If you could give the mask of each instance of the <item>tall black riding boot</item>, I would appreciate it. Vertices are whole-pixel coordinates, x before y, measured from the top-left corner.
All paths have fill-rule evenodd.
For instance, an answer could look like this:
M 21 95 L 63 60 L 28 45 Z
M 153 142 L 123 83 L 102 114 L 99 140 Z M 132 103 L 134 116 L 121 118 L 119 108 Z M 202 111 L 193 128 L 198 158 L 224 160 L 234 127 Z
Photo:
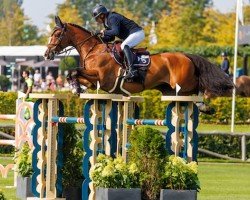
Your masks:
M 133 56 L 132 51 L 131 51 L 129 46 L 127 45 L 125 45 L 123 51 L 125 55 L 129 69 L 128 73 L 124 78 L 125 80 L 130 79 L 132 79 L 136 77 L 137 76 L 137 72 L 135 68 L 134 69 L 133 60 Z

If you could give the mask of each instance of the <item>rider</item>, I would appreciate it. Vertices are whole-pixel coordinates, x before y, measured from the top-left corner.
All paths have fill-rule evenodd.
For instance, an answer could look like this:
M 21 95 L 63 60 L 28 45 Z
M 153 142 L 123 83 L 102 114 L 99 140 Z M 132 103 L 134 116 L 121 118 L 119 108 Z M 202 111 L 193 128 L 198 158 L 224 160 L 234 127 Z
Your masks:
M 104 25 L 105 29 L 100 31 L 102 38 L 105 42 L 109 42 L 115 39 L 115 36 L 119 38 L 123 41 L 121 45 L 121 48 L 124 53 L 125 56 L 128 64 L 129 70 L 128 74 L 125 76 L 125 80 L 128 79 L 132 79 L 136 77 L 137 76 L 137 72 L 133 64 L 133 56 L 132 52 L 130 48 L 134 47 L 140 43 L 145 37 L 144 30 L 138 24 L 122 15 L 115 12 L 112 12 L 108 11 L 106 7 L 102 5 L 98 5 L 93 9 L 92 14 L 93 16 L 98 23 Z

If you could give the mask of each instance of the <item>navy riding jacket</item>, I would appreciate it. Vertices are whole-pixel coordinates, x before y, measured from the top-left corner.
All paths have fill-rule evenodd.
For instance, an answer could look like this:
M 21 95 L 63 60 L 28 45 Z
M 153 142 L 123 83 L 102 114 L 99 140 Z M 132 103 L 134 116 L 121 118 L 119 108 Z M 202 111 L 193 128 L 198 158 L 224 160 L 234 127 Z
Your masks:
M 122 15 L 115 12 L 108 12 L 104 23 L 104 27 L 107 29 L 104 31 L 104 35 L 103 39 L 105 42 L 109 42 L 115 39 L 115 36 L 122 40 L 125 40 L 129 35 L 138 31 L 142 30 L 142 28 L 136 23 L 134 21 L 127 18 Z

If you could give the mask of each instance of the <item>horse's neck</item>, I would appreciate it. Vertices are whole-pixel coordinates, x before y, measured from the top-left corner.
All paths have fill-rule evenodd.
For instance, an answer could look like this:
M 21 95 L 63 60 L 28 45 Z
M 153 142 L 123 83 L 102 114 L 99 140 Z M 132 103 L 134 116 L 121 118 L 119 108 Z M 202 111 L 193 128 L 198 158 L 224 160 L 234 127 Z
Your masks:
M 91 35 L 86 31 L 77 27 L 70 25 L 69 24 L 70 31 L 70 35 L 72 44 L 71 45 L 75 47 L 79 54 L 81 56 L 85 57 L 89 50 L 93 45 L 94 43 L 98 43 L 99 42 L 96 38 L 92 37 L 90 38 Z

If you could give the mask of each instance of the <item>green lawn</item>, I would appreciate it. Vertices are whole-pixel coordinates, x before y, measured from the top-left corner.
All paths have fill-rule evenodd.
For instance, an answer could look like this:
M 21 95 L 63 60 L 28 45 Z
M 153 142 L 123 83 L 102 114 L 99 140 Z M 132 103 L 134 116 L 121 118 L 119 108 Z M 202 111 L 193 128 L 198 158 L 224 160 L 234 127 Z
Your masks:
M 232 163 L 207 163 L 199 162 L 199 177 L 201 184 L 201 190 L 198 195 L 198 200 L 250 200 L 250 164 Z
M 199 162 L 199 176 L 201 184 L 201 190 L 198 195 L 198 200 L 250 200 L 250 164 L 238 163 L 216 163 L 216 159 L 215 162 L 211 163 L 205 162 Z M 0 176 L 0 190 L 3 190 L 7 200 L 16 200 L 15 193 L 16 193 L 15 189 L 11 188 L 6 188 L 6 186 L 13 186 L 13 172 L 10 172 L 8 177 L 9 178 L 5 179 Z M 209 132 L 213 131 L 224 132 L 230 132 L 230 125 L 204 124 L 199 123 L 198 132 Z M 250 125 L 235 125 L 235 132 L 250 132 Z M 4 165 L 9 163 L 13 163 L 12 158 L 4 157 L 0 157 L 0 163 Z M 167 127 L 159 127 L 160 130 L 165 132 Z M 13 124 L 10 122 L 0 122 L 0 124 Z M 84 127 L 83 125 L 79 125 L 78 128 L 83 129 Z
M 13 120 L 4 120 L 0 119 L 0 125 L 5 125 L 6 126 L 11 125 L 15 125 L 15 121 Z
M 11 187 L 5 187 L 8 186 L 12 186 L 14 185 L 14 181 L 13 179 L 14 175 L 14 171 L 9 171 L 7 180 L 6 178 L 2 178 L 1 173 L 0 176 L 0 192 L 1 190 L 3 191 L 5 196 L 7 199 L 8 200 L 17 200 L 16 196 L 16 192 L 15 188 Z M 12 157 L 0 157 L 0 163 L 4 166 L 6 166 L 8 164 L 13 163 L 13 161 Z
M 229 124 L 207 124 L 199 123 L 199 125 L 197 129 L 198 132 L 212 132 L 216 131 L 221 132 L 230 132 L 231 130 L 231 125 Z M 243 124 L 235 125 L 235 132 L 244 133 L 250 133 L 250 126 L 249 124 L 241 125 Z M 0 120 L 0 125 L 14 125 L 14 121 L 12 120 Z M 166 127 L 154 126 L 151 127 L 156 128 L 162 131 L 165 131 L 166 129 Z M 79 129 L 83 129 L 85 128 L 84 124 L 76 124 L 76 127 Z
M 207 124 L 199 123 L 199 125 L 197 131 L 200 132 L 231 132 L 231 125 L 225 124 L 227 125 L 217 124 Z M 243 125 L 239 124 L 241 125 L 235 125 L 235 132 L 240 133 L 250 133 L 250 125 L 248 124 Z
M 199 123 L 197 130 L 198 134 L 200 132 L 223 132 L 227 133 L 231 132 L 231 125 L 227 124 L 228 125 L 216 124 L 207 124 Z M 250 133 L 250 125 L 248 124 L 244 125 L 235 125 L 235 131 L 233 132 L 240 133 Z M 166 132 L 167 128 L 166 126 L 152 126 L 150 127 L 155 128 L 163 132 Z
M 14 182 L 13 180 L 14 174 L 14 172 L 12 171 L 8 174 L 8 178 L 7 179 L 3 178 L 0 175 L 0 190 L 2 190 L 7 200 L 18 200 L 18 198 L 16 198 L 16 189 L 12 187 L 10 188 L 6 188 L 6 186 L 13 186 Z
M 250 164 L 238 163 L 217 163 L 199 162 L 199 177 L 201 184 L 201 190 L 198 194 L 198 199 L 201 200 L 250 200 Z M 4 190 L 3 191 L 7 199 L 8 200 L 16 200 L 15 193 L 16 193 L 15 189 L 11 188 L 6 188 L 5 186 L 13 186 L 13 172 L 11 172 L 6 180 L 0 176 L 0 190 Z M 0 158 L 0 163 L 9 163 L 9 161 L 5 158 Z

